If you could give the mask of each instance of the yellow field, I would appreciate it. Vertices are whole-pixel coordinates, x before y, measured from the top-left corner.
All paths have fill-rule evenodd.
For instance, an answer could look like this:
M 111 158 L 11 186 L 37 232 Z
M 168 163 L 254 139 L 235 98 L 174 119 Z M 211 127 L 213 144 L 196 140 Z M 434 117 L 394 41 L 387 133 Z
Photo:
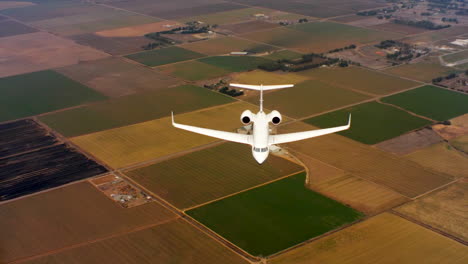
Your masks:
M 466 153 L 468 153 L 468 134 L 461 136 L 450 141 L 450 144 L 460 150 Z
M 235 23 L 243 21 L 254 20 L 255 18 L 254 14 L 262 14 L 269 15 L 275 12 L 280 12 L 269 9 L 261 8 L 244 8 L 242 9 L 238 9 L 229 11 L 219 12 L 204 15 L 189 17 L 185 17 L 177 20 L 185 23 L 192 21 L 201 21 L 207 24 L 212 24 L 210 25 L 216 24 L 220 25 L 224 24 Z
M 85 263 L 89 264 L 114 263 L 136 264 L 169 263 L 200 264 L 220 263 L 220 259 L 224 264 L 245 264 L 249 263 L 227 248 L 190 225 L 184 221 L 179 219 L 171 222 L 128 234 L 108 239 L 94 243 L 30 261 L 23 263 L 34 264 L 59 264 L 63 263 L 72 264 L 80 264 Z
M 244 72 L 232 75 L 232 79 L 233 78 L 232 82 L 252 84 L 262 84 L 266 85 L 281 84 L 297 84 L 304 81 L 308 79 L 306 76 L 302 76 L 298 74 L 293 73 L 277 72 L 268 72 L 260 70 L 253 70 L 255 71 Z
M 292 151 L 292 154 L 304 164 L 308 169 L 308 180 L 309 184 L 313 185 L 317 185 L 323 182 L 334 179 L 338 177 L 345 176 L 346 172 L 330 165 L 301 153 Z
M 107 30 L 100 31 L 93 33 L 99 36 L 106 37 L 138 37 L 148 33 L 163 31 L 173 28 L 183 26 L 179 23 L 174 21 L 162 21 L 153 23 L 138 25 Z
M 430 146 L 425 148 L 406 155 L 407 158 L 423 166 L 434 170 L 452 175 L 458 177 L 468 177 L 468 156 L 464 155 L 452 148 L 445 142 L 441 142 Z
M 354 175 L 386 186 L 408 197 L 413 197 L 438 187 L 451 181 L 454 178 L 448 175 L 427 170 L 415 163 L 384 152 L 336 134 L 335 134 L 287 144 L 288 147 L 350 173 Z M 278 128 L 278 133 L 290 132 L 311 129 L 315 129 L 315 127 L 301 123 L 296 123 L 283 127 Z
M 173 219 L 177 216 L 157 203 L 152 202 L 131 208 L 123 208 L 107 197 L 88 182 L 82 182 L 65 187 L 0 205 L 0 242 L 1 248 L 0 263 L 4 263 L 85 242 L 106 237 L 116 233 L 123 232 L 144 226 L 154 224 Z
M 356 177 L 351 175 L 346 175 L 341 177 L 318 184 L 310 184 L 311 188 L 325 195 L 341 202 L 347 204 L 356 209 L 367 214 L 375 214 L 396 206 L 404 202 L 410 200 L 393 191 L 382 186 Z
M 267 263 L 278 264 L 288 263 L 301 264 L 319 263 L 324 264 L 354 264 L 373 263 L 386 264 L 423 263 L 427 264 L 436 263 L 448 263 L 455 264 L 468 262 L 468 251 L 465 246 L 461 244 L 402 218 L 388 213 L 384 213 L 338 232 L 290 251 L 272 259 Z
M 114 168 L 121 168 L 136 163 L 152 159 L 171 154 L 216 141 L 216 139 L 174 128 L 171 124 L 171 118 L 167 117 L 133 125 L 112 129 L 77 137 L 71 139 L 72 142 L 76 144 L 102 161 Z M 177 122 L 198 126 L 218 129 L 220 130 L 231 131 L 242 126 L 239 119 L 242 112 L 247 109 L 255 110 L 255 107 L 243 102 L 234 103 L 175 116 Z
M 437 77 L 446 75 L 454 69 L 447 67 L 443 66 L 437 61 L 431 62 L 433 61 L 428 62 L 424 61 L 419 63 L 409 64 L 404 64 L 394 67 L 389 68 L 384 71 L 385 72 L 408 78 L 417 80 L 425 82 L 431 82 L 431 80 Z
M 194 42 L 182 45 L 180 47 L 200 53 L 208 55 L 216 55 L 227 54 L 231 52 L 248 50 L 252 49 L 267 50 L 271 50 L 274 48 L 264 44 L 260 44 L 250 41 L 242 39 L 231 37 L 219 37 L 221 38 L 210 39 L 210 40 Z

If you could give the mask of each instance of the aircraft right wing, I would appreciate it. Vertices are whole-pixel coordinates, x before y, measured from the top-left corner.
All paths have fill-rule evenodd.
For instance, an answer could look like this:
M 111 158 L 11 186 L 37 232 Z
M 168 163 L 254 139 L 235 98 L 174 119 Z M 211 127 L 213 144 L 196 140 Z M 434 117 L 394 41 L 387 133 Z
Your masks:
M 222 131 L 204 128 L 187 125 L 175 123 L 173 113 L 171 113 L 172 117 L 172 123 L 174 127 L 192 132 L 208 136 L 225 140 L 239 143 L 248 144 L 252 144 L 252 136 L 250 135 Z
M 269 140 L 269 144 L 279 144 L 297 141 L 306 139 L 320 136 L 345 130 L 349 129 L 351 124 L 351 114 L 349 117 L 348 124 L 343 126 L 336 127 L 323 129 L 319 129 L 301 132 L 282 134 L 274 135 L 270 135 Z

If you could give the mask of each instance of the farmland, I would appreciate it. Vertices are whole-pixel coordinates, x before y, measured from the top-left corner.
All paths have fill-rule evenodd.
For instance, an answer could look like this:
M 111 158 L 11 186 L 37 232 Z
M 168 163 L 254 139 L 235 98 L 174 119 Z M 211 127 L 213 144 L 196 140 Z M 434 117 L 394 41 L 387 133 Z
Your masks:
M 442 58 L 445 62 L 450 63 L 455 63 L 459 61 L 463 61 L 468 59 L 468 50 L 463 50 L 465 51 L 462 51 L 446 55 L 445 54 Z
M 394 95 L 381 99 L 384 102 L 396 105 L 415 113 L 421 115 L 440 121 L 446 120 L 464 114 L 468 112 L 468 95 L 463 94 L 440 88 L 428 85 L 419 88 Z
M 181 24 L 174 21 L 162 21 L 160 22 L 151 23 L 145 24 L 141 24 L 134 26 L 123 27 L 114 29 L 106 30 L 95 32 L 96 36 L 107 37 L 120 37 L 118 38 L 127 37 L 135 37 L 142 36 L 148 33 L 163 31 L 168 29 L 168 24 L 171 28 L 181 26 Z
M 1 262 L 8 262 L 35 255 L 45 252 L 105 237 L 116 233 L 125 232 L 139 227 L 157 223 L 175 218 L 175 215 L 156 203 L 152 202 L 132 208 L 123 208 L 118 206 L 90 184 L 86 182 L 82 182 L 65 187 L 0 205 L 0 228 L 2 235 L 0 239 L 2 246 Z
M 287 59 L 291 60 L 300 58 L 302 54 L 293 51 L 287 50 L 283 50 L 272 53 L 264 57 L 275 61 L 278 60 Z
M 401 195 L 382 186 L 356 177 L 351 175 L 346 175 L 334 179 L 322 182 L 318 184 L 310 184 L 309 187 L 313 190 L 317 191 L 329 197 L 341 202 L 367 214 L 376 214 L 409 200 Z
M 374 71 L 363 69 L 365 68 L 353 67 L 339 68 L 323 68 L 304 71 L 300 73 L 304 75 L 333 85 L 356 90 L 375 95 L 382 95 L 399 91 L 419 85 L 415 82 L 391 76 Z
M 76 35 L 69 37 L 78 43 L 85 46 L 89 46 L 113 55 L 121 55 L 130 54 L 142 51 L 142 46 L 149 44 L 148 43 L 148 39 L 142 36 L 136 37 L 103 37 L 95 34 L 88 33 L 84 34 Z
M 210 264 L 219 263 L 220 258 L 225 264 L 247 264 L 247 262 L 230 250 L 219 244 L 203 233 L 181 220 L 175 220 L 170 222 L 138 231 L 100 241 L 95 243 L 65 251 L 56 254 L 26 262 L 24 263 L 33 264 L 39 264 L 68 263 L 72 264 L 85 263 L 102 263 L 102 256 L 105 255 L 105 260 L 114 263 L 136 264 L 145 263 L 170 263 L 175 261 L 179 263 L 198 264 Z
M 408 154 L 415 151 L 443 141 L 442 137 L 441 137 L 432 129 L 428 127 L 410 132 L 386 141 L 380 143 L 376 145 L 379 149 L 399 155 L 403 155 Z
M 0 79 L 0 121 L 16 119 L 39 114 L 94 101 L 102 100 L 106 97 L 89 88 L 66 77 L 56 72 L 49 70 L 8 77 Z
M 231 75 L 233 82 L 241 83 L 254 84 L 258 84 L 271 85 L 281 83 L 281 84 L 286 83 L 298 84 L 308 79 L 303 76 L 293 73 L 287 73 L 269 72 L 261 70 L 254 70 L 252 71 L 244 72 Z
M 205 23 L 213 25 L 214 24 L 221 25 L 234 23 L 256 19 L 254 15 L 257 14 L 265 14 L 269 15 L 275 11 L 267 9 L 261 8 L 253 7 L 251 8 L 245 8 L 232 10 L 223 12 L 218 12 L 199 16 L 195 16 L 185 17 L 178 20 L 184 22 L 197 21 L 201 21 Z
M 385 186 L 409 197 L 413 197 L 443 185 L 449 182 L 454 178 L 446 174 L 438 173 L 425 169 L 413 162 L 396 158 L 395 156 L 361 144 L 339 135 L 334 134 L 287 144 L 286 146 L 294 151 L 299 152 L 348 172 L 356 176 Z M 302 123 L 295 123 L 290 125 L 282 127 L 278 130 L 282 133 L 308 130 L 316 128 Z
M 258 31 L 270 29 L 275 28 L 281 26 L 279 24 L 266 22 L 259 20 L 255 20 L 253 21 L 249 21 L 236 24 L 232 24 L 226 25 L 219 27 L 219 30 L 223 32 L 228 32 L 236 34 L 241 34 Z
M 394 67 L 389 68 L 384 71 L 388 73 L 393 74 L 407 78 L 412 78 L 424 82 L 429 82 L 433 79 L 440 76 L 444 76 L 448 74 L 454 70 L 448 67 L 442 66 L 437 62 L 428 62 L 422 61 L 424 62 L 420 62 L 412 64 L 405 64 Z
M 68 146 L 59 142 L 56 138 L 32 120 L 23 120 L 0 125 L 0 133 L 1 137 L 0 146 L 0 201 L 7 200 L 55 187 L 68 183 L 97 175 L 106 172 L 107 169 Z
M 164 156 L 199 146 L 216 141 L 216 139 L 188 132 L 172 127 L 170 123 L 170 118 L 164 118 L 128 126 L 117 128 L 73 138 L 70 140 L 85 150 L 116 169 L 135 163 Z M 244 103 L 234 103 L 218 107 L 180 115 L 176 115 L 176 121 L 182 123 L 198 126 L 207 127 L 214 127 L 213 120 L 216 120 L 215 128 L 220 130 L 231 131 L 241 126 L 239 119 L 240 114 L 246 109 L 256 110 L 251 106 Z
M 365 100 L 370 98 L 369 96 L 346 89 L 341 88 L 315 80 L 309 80 L 296 85 L 293 88 L 280 90 L 272 93 L 265 94 L 265 106 L 271 109 L 275 109 L 289 116 L 297 118 L 308 116 L 339 107 Z M 249 101 L 256 103 L 259 98 L 251 98 Z
M 202 54 L 185 49 L 178 47 L 169 47 L 162 49 L 142 52 L 125 56 L 128 58 L 143 64 L 147 66 L 157 66 L 177 62 L 186 60 L 190 60 L 202 57 L 204 56 Z
M 208 227 L 253 255 L 258 256 L 267 256 L 313 237 L 324 233 L 340 226 L 354 221 L 360 218 L 361 214 L 348 207 L 307 189 L 304 185 L 305 173 L 300 173 L 273 183 L 188 211 L 187 213 Z
M 468 135 L 464 135 L 454 139 L 450 140 L 451 145 L 462 151 L 466 153 L 468 153 Z
M 37 32 L 37 30 L 33 28 L 27 26 L 11 20 L 1 20 L 0 18 L 0 37 L 4 37 L 17 35 L 30 33 Z
M 466 197 L 468 189 L 468 179 L 462 179 L 457 182 L 450 185 L 443 189 L 430 194 L 410 203 L 404 205 L 396 209 L 398 212 L 436 228 L 440 229 L 465 241 L 468 241 L 468 231 L 465 227 L 466 219 Z
M 40 117 L 40 120 L 67 137 L 71 137 L 137 123 L 168 116 L 171 110 L 178 114 L 212 106 L 228 103 L 233 101 L 233 99 L 207 89 L 191 85 L 177 86 L 179 87 L 161 89 L 157 91 L 136 94 L 130 96 L 122 97 L 100 103 L 50 114 Z M 78 124 L 75 120 L 81 120 Z
M 256 43 L 251 41 L 233 37 L 225 37 L 221 38 L 217 38 L 204 41 L 201 41 L 185 44 L 180 47 L 196 52 L 208 55 L 218 55 L 227 54 L 231 52 L 242 51 L 247 51 L 255 53 L 260 53 L 275 50 L 276 48 L 268 45 Z
M 411 115 L 404 111 L 393 107 L 375 102 L 369 102 L 328 113 L 305 120 L 305 122 L 314 125 L 324 128 L 336 126 L 345 124 L 348 116 L 351 112 L 353 119 L 352 128 L 348 130 L 338 133 L 360 142 L 367 144 L 375 144 L 400 135 L 406 132 L 422 127 L 431 123 L 431 121 L 427 120 Z
M 64 39 L 45 32 L 35 32 L 37 33 L 24 34 L 2 38 L 0 45 L 0 55 L 3 59 L 0 65 L 0 77 L 15 75 L 30 72 L 43 70 L 58 67 L 75 64 L 81 61 L 88 61 L 103 58 L 109 55 L 95 50 L 89 47 L 79 45 L 70 40 Z
M 196 61 L 186 61 L 188 62 L 183 62 L 159 67 L 158 69 L 164 72 L 183 79 L 191 81 L 197 81 L 202 80 L 211 79 L 229 74 L 230 71 L 208 64 L 202 62 Z
M 199 61 L 224 69 L 229 71 L 238 72 L 256 69 L 260 65 L 270 61 L 270 60 L 263 58 L 259 57 L 247 56 L 213 56 L 215 57 L 210 57 L 199 59 Z
M 109 97 L 118 97 L 139 92 L 151 91 L 173 86 L 181 82 L 180 80 L 173 78 L 155 70 L 151 70 L 141 66 L 130 63 L 118 58 L 107 58 L 105 59 L 81 63 L 56 69 L 56 71 L 76 81 L 84 84 Z
M 301 166 L 281 158 L 271 155 L 266 163 L 260 167 L 251 157 L 251 147 L 233 143 L 228 143 L 191 153 L 184 156 L 172 159 L 134 170 L 126 172 L 131 178 L 152 192 L 179 208 L 187 208 L 219 198 L 302 170 Z
M 406 155 L 407 158 L 423 166 L 434 170 L 440 172 L 449 174 L 458 177 L 468 177 L 468 161 L 466 156 L 460 153 L 444 142 L 442 142 L 425 148 Z
M 221 12 L 225 12 L 227 11 L 240 9 L 246 7 L 244 6 L 227 2 L 221 2 L 221 1 L 213 3 L 207 3 L 201 4 L 199 3 L 191 7 L 187 6 L 185 1 L 180 1 L 178 6 L 172 9 L 166 10 L 157 9 L 147 13 L 150 15 L 167 19 L 179 19 L 184 17 L 193 16 L 200 16 L 206 14 Z M 175 1 L 174 4 L 178 4 Z M 154 6 L 157 7 L 157 5 Z
M 292 263 L 302 264 L 314 262 L 326 264 L 339 263 L 355 264 L 360 263 L 374 263 L 377 259 L 381 263 L 411 263 L 415 262 L 432 263 L 464 263 L 468 258 L 468 254 L 463 245 L 420 226 L 389 213 L 384 213 L 351 227 L 288 252 L 277 257 L 268 262 L 273 264 Z

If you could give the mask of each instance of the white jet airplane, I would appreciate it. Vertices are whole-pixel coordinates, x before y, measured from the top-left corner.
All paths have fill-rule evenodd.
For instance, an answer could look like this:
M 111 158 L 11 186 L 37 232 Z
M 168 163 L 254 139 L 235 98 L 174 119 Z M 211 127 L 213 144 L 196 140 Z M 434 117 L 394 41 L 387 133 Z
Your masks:
M 341 131 L 349 129 L 351 122 L 351 115 L 349 115 L 348 124 L 343 126 L 292 133 L 270 135 L 269 123 L 276 125 L 280 124 L 282 117 L 280 113 L 275 110 L 267 114 L 263 110 L 263 91 L 284 88 L 289 88 L 295 86 L 291 84 L 283 85 L 256 85 L 234 84 L 230 84 L 230 86 L 260 91 L 260 109 L 256 115 L 249 110 L 245 110 L 241 115 L 241 122 L 245 125 L 252 123 L 253 129 L 251 134 L 243 134 L 216 130 L 175 123 L 173 113 L 172 114 L 172 123 L 174 127 L 200 134 L 229 141 L 251 145 L 253 157 L 260 165 L 267 159 L 269 152 L 269 146 L 275 144 L 279 144 L 302 140 Z

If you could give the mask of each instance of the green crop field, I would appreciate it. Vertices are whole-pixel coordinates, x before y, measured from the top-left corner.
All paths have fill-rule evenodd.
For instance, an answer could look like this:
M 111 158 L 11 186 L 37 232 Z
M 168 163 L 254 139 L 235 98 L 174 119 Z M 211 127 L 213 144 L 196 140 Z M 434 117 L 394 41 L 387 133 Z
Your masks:
M 359 67 L 336 67 L 334 68 L 322 68 L 303 71 L 298 73 L 309 77 L 320 80 L 324 82 L 343 87 L 353 89 L 375 95 L 383 95 L 395 92 L 417 86 L 418 83 L 374 71 L 369 70 Z
M 254 53 L 259 53 L 271 51 L 276 50 L 277 48 L 264 44 L 254 42 L 244 39 L 233 37 L 223 37 L 221 38 L 217 38 L 211 39 L 204 41 L 199 41 L 186 44 L 182 45 L 183 48 L 196 52 L 208 55 L 217 55 L 228 54 L 231 52 L 246 51 Z
M 149 166 L 126 172 L 130 177 L 150 191 L 163 198 L 180 209 L 187 208 L 235 193 L 260 184 L 303 170 L 301 166 L 273 155 L 260 167 L 251 156 L 251 147 L 234 143 L 227 143 L 218 146 L 202 150 L 177 158 L 172 159 Z
M 327 84 L 317 80 L 309 80 L 294 86 L 293 88 L 280 90 L 275 92 L 265 94 L 265 107 L 278 110 L 286 115 L 297 118 L 304 117 L 350 104 L 355 103 L 371 98 L 370 96 L 369 96 L 346 89 Z M 253 103 L 258 103 L 258 98 L 252 97 L 248 99 Z
M 267 256 L 324 233 L 343 225 L 354 221 L 360 218 L 362 214 L 337 202 L 308 189 L 304 186 L 305 178 L 305 173 L 300 173 L 293 176 L 204 206 L 188 211 L 187 213 L 208 227 L 253 255 L 260 256 Z
M 82 104 L 88 102 L 96 101 L 106 99 L 105 96 L 97 92 L 54 71 L 48 70 L 8 77 L 0 79 L 0 121 L 10 120 L 39 114 Z
M 375 102 L 369 102 L 315 117 L 305 120 L 305 122 L 314 125 L 324 128 L 342 125 L 346 124 L 349 113 L 352 113 L 352 124 L 350 129 L 339 133 L 342 135 L 366 144 L 375 144 L 388 139 L 395 137 L 412 130 L 422 127 L 431 123 L 430 121 L 411 115 L 404 111 L 393 107 Z
M 446 120 L 463 114 L 468 113 L 468 95 L 429 85 L 427 85 L 422 87 L 387 97 L 383 98 L 382 101 L 402 107 L 412 112 L 440 121 Z
M 181 61 L 190 60 L 202 57 L 205 55 L 196 52 L 178 47 L 171 47 L 149 51 L 142 52 L 129 55 L 125 56 L 128 58 L 148 66 L 155 66 L 167 64 Z
M 163 71 L 170 74 L 187 80 L 194 81 L 210 79 L 226 75 L 230 73 L 230 71 L 208 64 L 202 62 L 196 61 L 188 61 L 184 62 L 162 66 L 158 68 Z
M 204 88 L 191 85 L 184 85 L 176 87 L 122 97 L 100 103 L 50 114 L 41 117 L 39 119 L 55 130 L 68 137 L 72 137 L 95 132 L 137 123 L 159 118 L 170 115 L 170 111 L 174 111 L 178 114 L 216 105 L 224 104 L 235 101 L 229 97 L 209 90 Z M 75 121 L 80 119 L 80 123 Z
M 229 71 L 238 72 L 256 69 L 260 65 L 267 62 L 270 62 L 270 60 L 261 57 L 243 56 L 215 56 L 211 57 L 199 59 L 199 61 L 219 67 Z

